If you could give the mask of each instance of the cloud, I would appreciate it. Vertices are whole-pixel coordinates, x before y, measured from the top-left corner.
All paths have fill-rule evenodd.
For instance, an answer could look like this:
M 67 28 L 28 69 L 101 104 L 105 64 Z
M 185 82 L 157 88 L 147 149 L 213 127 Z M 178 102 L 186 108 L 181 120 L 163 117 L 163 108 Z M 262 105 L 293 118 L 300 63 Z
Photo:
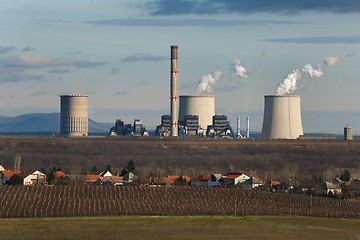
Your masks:
M 360 12 L 360 1 L 356 0 L 339 1 L 329 0 L 304 0 L 300 1 L 278 0 L 275 1 L 263 0 L 201 0 L 197 1 L 187 0 L 152 0 L 152 1 L 142 6 L 142 7 L 151 12 L 152 15 L 173 15 L 196 14 L 200 15 L 205 14 L 237 13 L 241 14 L 262 13 L 288 14 L 297 13 L 308 11 L 326 12 L 339 13 Z
M 108 25 L 113 26 L 130 26 L 134 27 L 139 26 L 167 27 L 195 27 L 199 26 L 204 27 L 216 27 L 231 26 L 254 25 L 263 25 L 267 24 L 278 25 L 288 25 L 307 24 L 310 22 L 298 21 L 286 21 L 264 20 L 232 20 L 206 19 L 154 19 L 151 18 L 147 19 L 111 19 L 92 21 L 88 21 L 84 23 L 93 25 L 104 26 Z
M 39 92 L 35 92 L 29 95 L 29 97 L 35 97 L 39 96 L 52 94 L 54 92 L 48 91 L 37 91 Z
M 324 64 L 325 64 L 330 67 L 333 66 L 335 66 L 339 60 L 341 58 L 338 56 L 334 56 L 336 57 L 326 57 L 324 60 Z
M 360 42 L 360 35 L 356 36 L 336 36 L 316 37 L 309 37 L 289 38 L 283 38 L 267 39 L 263 40 L 267 42 L 284 43 L 307 44 L 359 44 Z
M 0 78 L 0 82 L 14 82 L 33 81 L 45 81 L 46 79 L 44 75 L 34 75 L 26 73 L 23 69 L 7 68 L 4 67 L 0 65 L 0 73 L 1 71 Z
M 69 73 L 70 71 L 70 69 L 58 68 L 57 69 L 53 69 L 48 71 L 48 73 L 61 73 L 59 74 L 64 73 Z
M 147 61 L 163 61 L 168 60 L 168 57 L 162 56 L 153 55 L 145 54 L 136 54 L 128 56 L 121 61 L 126 62 L 130 62 Z
M 111 95 L 114 96 L 118 96 L 129 95 L 129 92 L 127 91 L 121 91 L 117 92 Z
M 91 62 L 83 60 L 63 59 L 58 59 L 47 56 L 35 55 L 28 55 L 24 54 L 19 56 L 11 56 L 4 58 L 0 59 L 0 64 L 6 67 L 21 68 L 44 68 L 51 67 L 72 66 L 78 68 L 94 68 L 108 63 L 103 62 Z
M 14 50 L 16 48 L 12 46 L 8 46 L 6 47 L 0 46 L 0 55 L 3 54 L 5 54 Z
M 32 46 L 28 46 L 24 48 L 20 51 L 25 52 L 31 52 L 36 50 L 37 49 L 30 47 Z

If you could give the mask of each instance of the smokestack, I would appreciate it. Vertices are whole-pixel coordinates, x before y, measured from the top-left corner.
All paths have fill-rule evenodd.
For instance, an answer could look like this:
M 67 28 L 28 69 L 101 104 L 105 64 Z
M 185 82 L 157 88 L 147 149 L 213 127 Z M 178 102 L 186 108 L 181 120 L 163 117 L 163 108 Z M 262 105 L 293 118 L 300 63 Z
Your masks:
M 240 117 L 237 117 L 237 138 L 242 138 L 240 130 Z
M 250 117 L 248 117 L 246 118 L 247 122 L 246 134 L 246 138 L 248 139 L 250 138 Z
M 178 95 L 177 91 L 178 71 L 178 46 L 171 46 L 171 56 L 170 85 L 170 106 L 171 126 L 171 136 L 178 136 Z

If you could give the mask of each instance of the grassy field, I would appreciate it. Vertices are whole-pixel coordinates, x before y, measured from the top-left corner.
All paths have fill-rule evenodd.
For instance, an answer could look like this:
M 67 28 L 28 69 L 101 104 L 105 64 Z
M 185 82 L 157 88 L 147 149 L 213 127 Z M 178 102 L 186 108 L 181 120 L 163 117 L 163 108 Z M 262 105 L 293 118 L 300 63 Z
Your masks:
M 360 219 L 323 218 L 305 217 L 295 217 L 291 216 L 287 217 L 257 216 L 235 217 L 207 216 L 183 217 L 152 217 L 130 216 L 122 216 L 120 217 L 89 217 L 67 218 L 38 218 L 26 219 L 22 218 L 10 219 L 0 219 L 0 224 L 1 240 L 10 239 L 14 240 L 21 239 L 25 239 L 29 240 L 34 239 L 85 239 L 89 240 L 94 239 L 221 239 L 275 239 L 279 240 L 284 239 L 290 239 L 294 240 L 299 239 L 360 239 Z

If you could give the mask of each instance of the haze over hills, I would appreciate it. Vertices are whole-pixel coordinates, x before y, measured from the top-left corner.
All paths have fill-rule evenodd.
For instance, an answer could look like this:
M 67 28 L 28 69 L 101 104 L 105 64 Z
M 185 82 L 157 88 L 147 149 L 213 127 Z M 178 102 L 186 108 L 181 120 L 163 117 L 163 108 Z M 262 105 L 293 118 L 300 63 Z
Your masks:
M 14 117 L 0 116 L 0 132 L 5 133 L 48 133 L 59 134 L 60 130 L 60 113 L 31 113 Z M 89 120 L 89 133 L 102 133 L 106 134 L 109 132 L 109 128 L 113 125 L 110 123 L 98 123 L 90 119 Z

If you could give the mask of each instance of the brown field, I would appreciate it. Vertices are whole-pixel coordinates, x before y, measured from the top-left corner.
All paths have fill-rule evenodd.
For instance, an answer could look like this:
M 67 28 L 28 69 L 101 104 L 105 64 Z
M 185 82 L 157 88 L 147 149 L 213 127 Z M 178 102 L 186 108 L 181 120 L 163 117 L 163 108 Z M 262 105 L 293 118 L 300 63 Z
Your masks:
M 243 190 L 235 188 L 178 187 L 132 187 L 99 186 L 83 184 L 79 185 L 62 185 L 26 186 L 0 186 L 0 217 L 5 218 L 30 217 L 54 217 L 87 216 L 121 215 L 174 216 L 218 215 L 226 216 L 262 215 L 303 216 L 355 218 L 360 218 L 360 201 L 354 201 L 278 193 L 256 190 Z
M 137 174 L 141 176 L 150 175 L 156 175 L 160 176 L 184 174 L 193 177 L 200 174 L 219 173 L 225 173 L 230 169 L 256 175 L 268 179 L 283 179 L 296 178 L 300 180 L 307 179 L 314 175 L 321 176 L 325 179 L 330 179 L 339 174 L 345 169 L 349 169 L 353 177 L 360 177 L 360 141 L 274 141 L 252 140 L 229 140 L 189 139 L 118 137 L 114 138 L 105 137 L 72 138 L 56 137 L 17 137 L 1 136 L 0 141 L 0 162 L 5 168 L 13 169 L 15 156 L 22 156 L 21 168 L 24 170 L 56 167 L 60 166 L 64 171 L 70 174 L 87 173 L 94 165 L 99 169 L 103 169 L 109 164 L 112 168 L 114 173 L 121 170 L 129 160 L 134 161 Z

